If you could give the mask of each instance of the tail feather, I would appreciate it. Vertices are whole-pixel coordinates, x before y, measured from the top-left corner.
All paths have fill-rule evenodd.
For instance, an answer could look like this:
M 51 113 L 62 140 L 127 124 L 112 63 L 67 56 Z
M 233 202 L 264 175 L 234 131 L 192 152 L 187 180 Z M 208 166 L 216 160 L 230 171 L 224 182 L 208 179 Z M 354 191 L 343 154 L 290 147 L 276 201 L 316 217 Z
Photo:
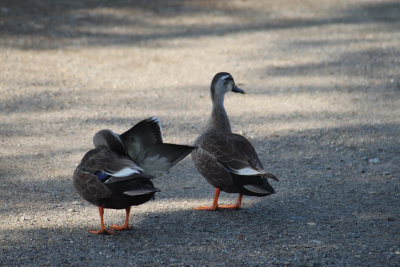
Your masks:
M 272 186 L 268 183 L 268 179 L 262 176 L 258 175 L 250 176 L 246 176 L 238 175 L 231 173 L 232 178 L 234 183 L 244 195 L 257 196 L 264 196 L 272 194 L 276 193 Z
M 267 195 L 274 194 L 275 192 L 271 185 L 267 186 L 262 186 L 254 184 L 249 184 L 247 185 L 243 185 L 244 188 L 254 193 L 262 195 Z
M 134 196 L 145 195 L 153 193 L 159 192 L 160 190 L 156 188 L 148 188 L 150 189 L 144 188 L 140 188 L 142 189 L 138 189 L 126 191 L 125 190 L 124 194 L 130 196 Z
M 270 173 L 265 173 L 261 175 L 260 176 L 272 179 L 278 181 L 280 180 L 274 175 Z

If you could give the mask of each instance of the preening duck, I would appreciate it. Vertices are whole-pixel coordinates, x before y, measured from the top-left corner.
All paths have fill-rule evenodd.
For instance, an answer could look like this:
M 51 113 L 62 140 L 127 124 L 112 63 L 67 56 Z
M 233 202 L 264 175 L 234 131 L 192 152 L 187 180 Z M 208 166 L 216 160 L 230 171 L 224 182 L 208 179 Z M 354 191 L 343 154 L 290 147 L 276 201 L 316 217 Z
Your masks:
M 201 210 L 216 210 L 222 208 L 235 209 L 239 209 L 242 204 L 243 195 L 260 197 L 269 195 L 275 192 L 271 185 L 268 182 L 268 178 L 278 180 L 276 176 L 265 171 L 252 144 L 244 137 L 240 135 L 232 133 L 230 123 L 224 105 L 224 95 L 230 91 L 244 94 L 245 91 L 237 87 L 231 75 L 225 72 L 215 74 L 211 84 L 211 97 L 213 106 L 210 119 L 205 129 L 198 137 L 195 142 L 196 149 L 192 151 L 191 155 L 195 165 L 198 170 L 209 183 L 216 188 L 214 200 L 212 206 L 203 206 L 195 208 Z M 221 190 L 228 193 L 240 193 L 236 204 L 230 205 L 219 205 L 218 201 Z
M 81 197 L 98 207 L 101 221 L 101 230 L 89 231 L 96 234 L 104 233 L 110 234 L 117 230 L 123 230 L 130 229 L 129 218 L 131 206 L 142 204 L 154 198 L 154 194 L 159 191 L 153 184 L 151 179 L 164 173 L 190 153 L 195 147 L 182 145 L 163 143 L 159 122 L 158 118 L 152 117 L 140 122 L 127 131 L 120 135 L 110 130 L 101 130 L 94 135 L 93 140 L 95 148 L 86 153 L 74 172 L 73 179 L 74 186 Z M 107 229 L 104 222 L 104 208 L 126 210 L 126 218 L 123 226 L 113 225 L 111 230 Z

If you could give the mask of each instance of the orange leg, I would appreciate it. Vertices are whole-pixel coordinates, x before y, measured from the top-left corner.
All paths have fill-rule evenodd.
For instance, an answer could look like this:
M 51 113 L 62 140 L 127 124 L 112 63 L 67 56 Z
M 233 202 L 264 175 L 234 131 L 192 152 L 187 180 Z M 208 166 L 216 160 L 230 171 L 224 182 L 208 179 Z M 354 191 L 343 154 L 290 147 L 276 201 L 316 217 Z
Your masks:
M 111 228 L 115 230 L 121 231 L 122 230 L 127 230 L 131 229 L 131 226 L 129 224 L 129 218 L 131 207 L 125 209 L 126 211 L 126 215 L 125 222 L 122 226 L 116 225 L 112 225 Z
M 241 207 L 243 196 L 244 195 L 240 194 L 236 203 L 237 204 L 231 205 L 220 205 L 219 208 L 230 209 L 240 209 Z
M 106 227 L 104 221 L 104 208 L 100 206 L 99 208 L 98 206 L 101 222 L 101 229 L 99 230 L 90 230 L 88 231 L 94 234 L 114 234 L 114 232 L 106 229 Z
M 194 208 L 194 209 L 199 210 L 210 210 L 215 211 L 213 210 L 218 210 L 218 201 L 220 193 L 220 188 L 216 188 L 215 195 L 213 202 L 213 204 L 210 208 L 210 206 L 202 206 Z

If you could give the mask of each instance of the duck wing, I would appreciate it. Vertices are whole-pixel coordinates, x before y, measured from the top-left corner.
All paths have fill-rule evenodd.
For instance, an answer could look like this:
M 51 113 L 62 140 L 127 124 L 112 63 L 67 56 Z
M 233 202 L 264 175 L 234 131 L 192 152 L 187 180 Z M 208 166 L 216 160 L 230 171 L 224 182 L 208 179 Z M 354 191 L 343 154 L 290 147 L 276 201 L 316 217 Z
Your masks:
M 204 134 L 202 140 L 203 140 L 199 146 L 211 154 L 231 173 L 244 176 L 263 176 L 277 180 L 275 176 L 265 171 L 261 162 L 253 146 L 247 139 L 240 135 L 227 133 L 215 132 Z
M 159 119 L 155 117 L 151 117 L 136 124 L 132 128 L 125 132 L 120 135 L 121 138 L 125 146 L 126 151 L 130 158 L 136 162 L 140 161 L 144 158 L 146 150 L 153 145 L 163 143 L 159 121 Z
M 101 199 L 109 198 L 112 194 L 111 190 L 106 187 L 98 178 L 95 174 L 83 171 L 83 170 L 76 169 L 74 173 L 74 186 L 78 193 L 86 200 L 93 204 L 98 205 L 98 201 Z
M 118 154 L 112 151 L 106 147 L 101 147 L 88 152 L 89 155 L 84 157 L 83 161 L 84 161 L 82 168 L 85 172 L 95 173 L 100 171 L 104 173 L 117 178 L 120 177 L 122 178 L 133 174 L 140 173 L 142 170 L 136 163 L 127 157 Z
M 229 191 L 234 190 L 233 186 L 233 182 L 231 174 L 227 168 L 223 164 L 223 163 L 218 160 L 217 156 L 207 150 L 207 145 L 204 145 L 205 149 L 204 149 L 201 141 L 197 143 L 198 147 L 192 154 L 192 158 L 195 165 L 200 172 L 206 179 L 209 183 L 216 187 L 223 188 L 224 191 Z
M 120 135 L 125 145 L 126 151 L 132 160 L 138 164 L 145 174 L 154 177 L 166 172 L 173 166 L 189 154 L 195 147 L 189 146 L 163 143 L 159 121 L 157 117 L 152 117 L 138 123 L 129 130 Z
M 128 158 L 120 155 L 110 150 L 108 147 L 103 146 L 92 150 L 85 154 L 81 162 L 78 166 L 74 173 L 74 186 L 82 197 L 92 203 L 96 203 L 99 199 L 109 198 L 112 194 L 112 190 L 105 184 L 110 183 L 120 182 L 133 179 L 132 175 L 139 174 L 143 170 L 138 165 Z
M 152 146 L 146 150 L 145 155 L 142 160 L 137 163 L 142 169 L 145 174 L 153 176 L 157 176 L 166 172 L 173 166 L 184 158 L 189 154 L 190 154 L 195 147 L 191 146 L 173 144 L 163 143 L 159 143 Z

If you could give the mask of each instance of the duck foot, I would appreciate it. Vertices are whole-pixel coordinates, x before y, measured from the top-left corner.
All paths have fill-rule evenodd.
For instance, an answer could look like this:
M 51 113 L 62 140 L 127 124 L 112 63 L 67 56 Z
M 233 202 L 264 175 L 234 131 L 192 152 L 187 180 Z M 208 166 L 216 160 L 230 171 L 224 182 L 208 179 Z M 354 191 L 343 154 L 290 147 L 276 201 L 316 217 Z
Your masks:
M 237 204 L 224 205 L 220 205 L 219 208 L 226 209 L 235 209 L 237 210 L 241 208 L 243 196 L 244 195 L 240 194 L 236 203 Z
M 212 206 L 202 206 L 194 208 L 192 209 L 199 210 L 206 210 L 213 211 L 218 210 L 218 201 L 220 193 L 220 188 L 216 188 L 215 194 Z
M 131 207 L 129 207 L 125 209 L 126 213 L 126 216 L 124 224 L 122 226 L 118 225 L 113 225 L 110 227 L 114 230 L 119 231 L 126 230 L 130 230 L 132 228 L 129 224 L 129 219 Z
M 110 228 L 117 231 L 129 230 L 132 229 L 132 226 L 128 225 L 121 225 L 123 226 L 117 225 L 112 225 Z
M 213 211 L 218 210 L 218 206 L 201 206 L 193 208 L 195 210 L 206 210 Z
M 97 208 L 99 209 L 99 213 L 101 222 L 101 229 L 99 230 L 89 230 L 90 233 L 97 234 L 106 234 L 110 235 L 115 234 L 115 232 L 111 230 L 107 230 L 104 221 L 104 207 L 100 206 Z
M 241 208 L 241 205 L 233 204 L 229 204 L 231 205 L 219 205 L 219 208 L 224 209 L 235 209 L 237 210 Z
M 237 200 L 236 204 L 226 205 L 218 205 L 218 201 L 220 193 L 220 189 L 218 188 L 216 188 L 214 200 L 212 206 L 202 206 L 194 208 L 196 210 L 206 210 L 213 211 L 221 209 L 235 209 L 237 210 L 241 208 L 243 196 L 242 194 L 239 194 L 238 200 Z

